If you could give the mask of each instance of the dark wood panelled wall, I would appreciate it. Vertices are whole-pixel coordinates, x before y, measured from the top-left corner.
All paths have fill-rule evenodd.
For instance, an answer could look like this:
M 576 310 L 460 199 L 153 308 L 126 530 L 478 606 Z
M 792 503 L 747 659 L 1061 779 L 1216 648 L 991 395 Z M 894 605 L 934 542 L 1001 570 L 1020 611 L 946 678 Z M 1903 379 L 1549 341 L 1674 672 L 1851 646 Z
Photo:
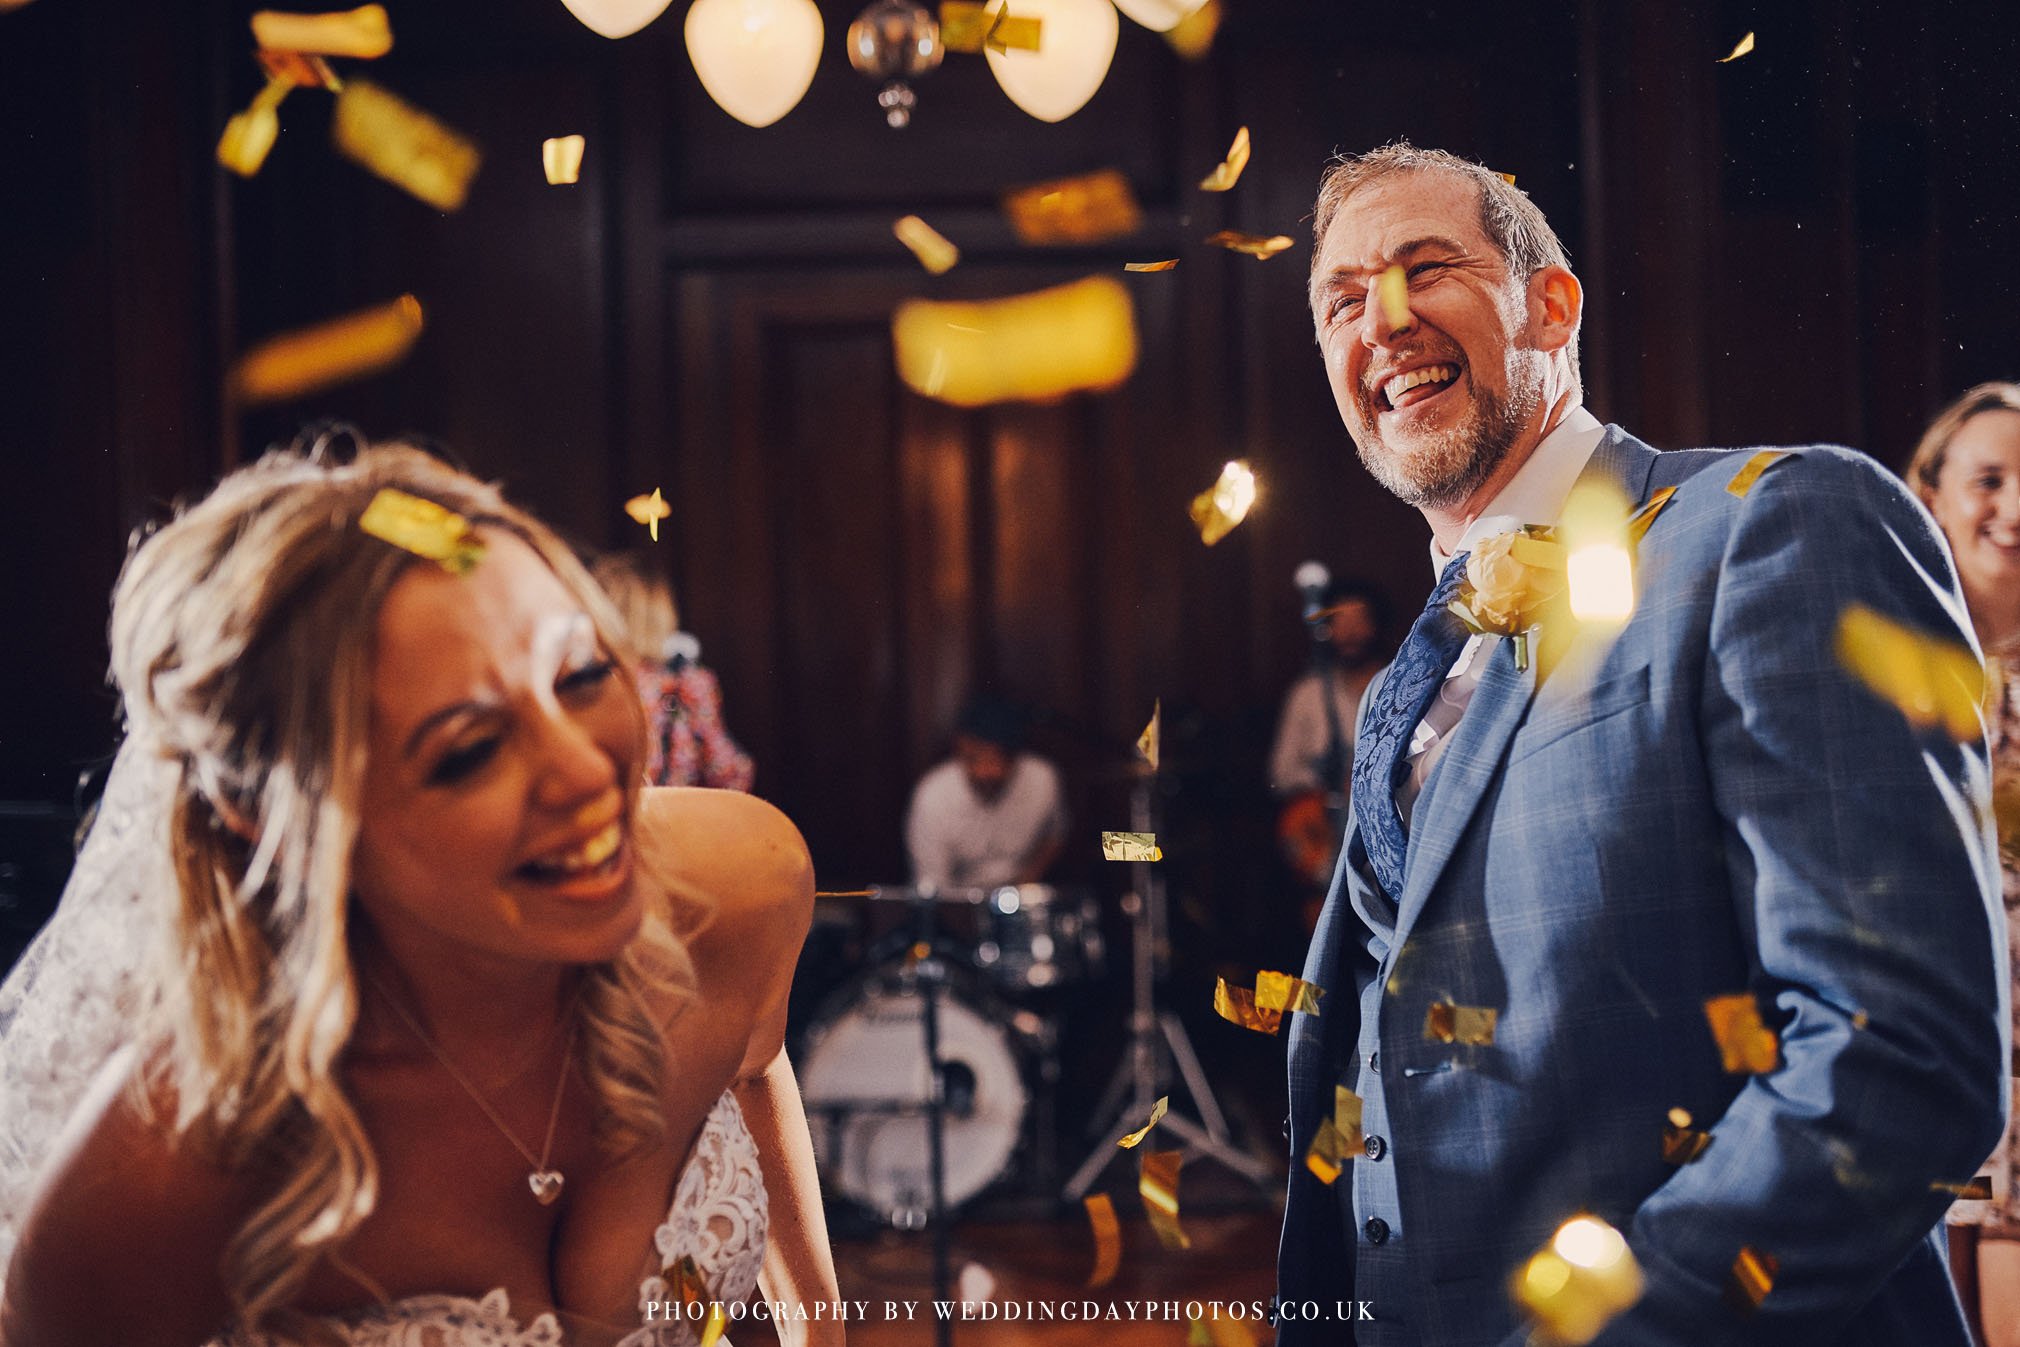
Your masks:
M 1972 380 L 2020 373 L 2013 155 L 2020 47 L 2000 3 L 1906 9 L 1869 0 L 1418 4 L 1404 14 L 1333 0 L 1232 0 L 1213 55 L 1191 65 L 1127 20 L 1108 84 L 1082 113 L 1054 127 L 1023 116 L 970 56 L 921 81 L 915 125 L 892 132 L 839 47 L 854 4 L 823 0 L 828 49 L 806 102 L 769 130 L 743 128 L 707 100 L 681 49 L 681 2 L 639 36 L 611 44 L 576 24 L 555 0 L 390 0 L 399 45 L 373 76 L 477 138 L 488 155 L 466 209 L 444 216 L 365 175 L 328 149 L 326 99 L 297 93 L 267 170 L 250 183 L 225 178 L 209 161 L 217 128 L 257 87 L 241 0 L 41 0 L 0 17 L 0 264 L 10 653 L 0 743 L 0 799 L 59 802 L 112 729 L 102 681 L 104 602 L 130 528 L 311 417 L 432 436 L 589 547 L 642 542 L 618 504 L 658 484 L 675 504 L 661 545 L 768 794 L 805 827 L 825 880 L 898 878 L 902 802 L 969 689 L 987 685 L 1045 710 L 1039 737 L 1074 777 L 1082 857 L 1123 816 L 1114 772 L 1156 696 L 1164 698 L 1198 884 L 1231 901 L 1261 881 L 1246 861 L 1274 702 L 1302 657 L 1290 571 L 1308 555 L 1371 577 L 1412 609 L 1427 586 L 1421 525 L 1359 470 L 1325 388 L 1303 301 L 1310 195 L 1328 153 L 1409 134 L 1515 173 L 1564 233 L 1587 285 L 1587 398 L 1598 412 L 1667 445 L 1832 439 L 1900 463 L 1926 415 Z M 917 398 L 894 378 L 887 319 L 902 298 L 1004 295 L 1167 254 L 1184 258 L 1174 273 L 1129 276 L 1143 344 L 1136 375 L 1112 394 L 964 413 Z M 230 355 L 263 335 L 411 290 L 427 307 L 428 331 L 398 370 L 286 406 L 241 410 L 221 392 Z M 1085 251 L 1020 248 L 995 209 L 1006 185 L 1110 166 L 1128 173 L 1147 210 L 1139 236 Z M 1185 504 L 1234 455 L 1255 461 L 1266 493 L 1253 520 L 1211 551 L 1190 532 Z M 963 246 L 964 263 L 930 278 L 889 237 L 891 219 L 916 210 Z M 1300 246 L 1264 264 L 1200 245 L 1221 226 L 1294 234 Z M 1245 123 L 1257 154 L 1236 192 L 1210 197 L 1193 187 Z M 579 186 L 544 185 L 539 140 L 579 130 L 590 145 Z M 1730 66 L 1713 62 L 1750 28 L 1759 50 Z

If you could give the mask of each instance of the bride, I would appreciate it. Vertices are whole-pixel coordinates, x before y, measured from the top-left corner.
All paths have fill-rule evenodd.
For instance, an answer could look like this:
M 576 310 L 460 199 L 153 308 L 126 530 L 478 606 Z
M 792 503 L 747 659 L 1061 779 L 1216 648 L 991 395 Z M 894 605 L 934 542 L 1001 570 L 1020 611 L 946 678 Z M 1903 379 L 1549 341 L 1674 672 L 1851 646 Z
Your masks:
M 0 993 L 0 1346 L 257 1347 L 291 1342 L 459 1347 L 686 1344 L 762 1282 L 768 1300 L 803 1303 L 837 1298 L 803 1111 L 782 1042 L 788 985 L 811 910 L 810 860 L 795 828 L 772 807 L 737 793 L 643 789 L 644 724 L 612 610 L 564 544 L 490 488 L 409 447 L 372 447 L 340 463 L 321 453 L 277 452 L 234 474 L 136 548 L 115 591 L 111 644 L 130 736 L 62 909 Z

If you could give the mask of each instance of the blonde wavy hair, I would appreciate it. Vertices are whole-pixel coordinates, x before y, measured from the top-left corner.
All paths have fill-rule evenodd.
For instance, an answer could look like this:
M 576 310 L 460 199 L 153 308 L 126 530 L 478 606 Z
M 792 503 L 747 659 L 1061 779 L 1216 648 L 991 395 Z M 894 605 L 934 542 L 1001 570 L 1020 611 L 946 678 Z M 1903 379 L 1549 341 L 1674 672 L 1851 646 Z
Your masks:
M 623 622 L 634 663 L 655 667 L 663 658 L 662 647 L 679 629 L 678 609 L 670 583 L 657 566 L 635 553 L 614 553 L 597 558 L 590 570 L 612 603 Z
M 277 451 L 234 473 L 135 547 L 115 590 L 111 661 L 132 731 L 161 747 L 180 773 L 167 836 L 177 888 L 149 979 L 142 1092 L 174 1098 L 173 1135 L 198 1141 L 220 1164 L 259 1176 L 261 1201 L 227 1246 L 220 1271 L 240 1320 L 249 1327 L 294 1321 L 287 1307 L 315 1263 L 374 1209 L 378 1174 L 373 1146 L 336 1075 L 357 1014 L 350 877 L 365 767 L 375 616 L 389 589 L 417 558 L 360 530 L 359 518 L 382 488 L 395 488 L 522 539 L 577 598 L 611 651 L 625 647 L 618 616 L 580 563 L 552 531 L 484 484 L 407 445 L 365 446 L 345 462 L 317 452 Z M 598 1101 L 596 1143 L 617 1158 L 659 1137 L 664 1025 L 693 995 L 686 902 L 657 909 L 614 962 L 584 967 L 576 1007 L 582 1072 Z
M 1922 435 L 1902 475 L 1925 505 L 1933 504 L 1951 443 L 1966 423 L 1984 412 L 2003 410 L 2020 412 L 2020 384 L 2003 381 L 1988 381 L 1972 387 L 1938 413 Z

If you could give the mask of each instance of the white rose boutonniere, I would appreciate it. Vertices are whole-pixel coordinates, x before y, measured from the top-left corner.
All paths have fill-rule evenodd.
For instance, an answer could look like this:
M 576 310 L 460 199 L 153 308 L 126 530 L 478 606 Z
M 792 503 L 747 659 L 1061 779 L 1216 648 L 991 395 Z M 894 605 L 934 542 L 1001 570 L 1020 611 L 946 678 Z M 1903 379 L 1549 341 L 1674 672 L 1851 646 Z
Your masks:
M 1544 610 L 1560 598 L 1566 590 L 1566 552 L 1546 528 L 1530 528 L 1487 536 L 1477 542 L 1468 558 L 1465 583 L 1448 607 L 1473 633 L 1511 637 L 1515 668 L 1525 671 L 1528 665 L 1528 634 Z

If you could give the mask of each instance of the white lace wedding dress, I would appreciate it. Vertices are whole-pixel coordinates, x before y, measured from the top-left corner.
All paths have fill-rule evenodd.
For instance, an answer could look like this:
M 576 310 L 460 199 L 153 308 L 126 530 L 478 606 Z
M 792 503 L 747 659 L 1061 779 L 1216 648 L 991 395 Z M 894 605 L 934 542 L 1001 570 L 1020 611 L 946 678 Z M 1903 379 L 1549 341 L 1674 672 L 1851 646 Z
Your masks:
M 140 870 L 137 858 L 163 856 L 164 803 L 174 787 L 156 762 L 129 741 L 111 775 L 100 811 L 56 914 L 0 986 L 0 1286 L 4 1280 L 40 1167 L 90 1082 L 125 1039 L 133 1010 L 137 968 L 148 930 L 141 894 L 175 881 L 159 869 Z M 734 1097 L 726 1092 L 711 1109 L 652 1243 L 662 1268 L 690 1255 L 714 1298 L 726 1306 L 747 1301 L 755 1290 L 767 1234 L 768 1202 L 755 1145 Z M 501 1288 L 476 1299 L 446 1294 L 409 1297 L 322 1321 L 347 1347 L 565 1347 L 569 1340 L 555 1314 L 543 1313 L 522 1325 Z M 638 1328 L 622 1337 L 618 1347 L 695 1347 L 700 1325 L 668 1316 L 670 1291 L 662 1276 L 651 1276 L 639 1285 Z M 280 1339 L 240 1331 L 214 1341 L 209 1347 L 281 1347 Z

